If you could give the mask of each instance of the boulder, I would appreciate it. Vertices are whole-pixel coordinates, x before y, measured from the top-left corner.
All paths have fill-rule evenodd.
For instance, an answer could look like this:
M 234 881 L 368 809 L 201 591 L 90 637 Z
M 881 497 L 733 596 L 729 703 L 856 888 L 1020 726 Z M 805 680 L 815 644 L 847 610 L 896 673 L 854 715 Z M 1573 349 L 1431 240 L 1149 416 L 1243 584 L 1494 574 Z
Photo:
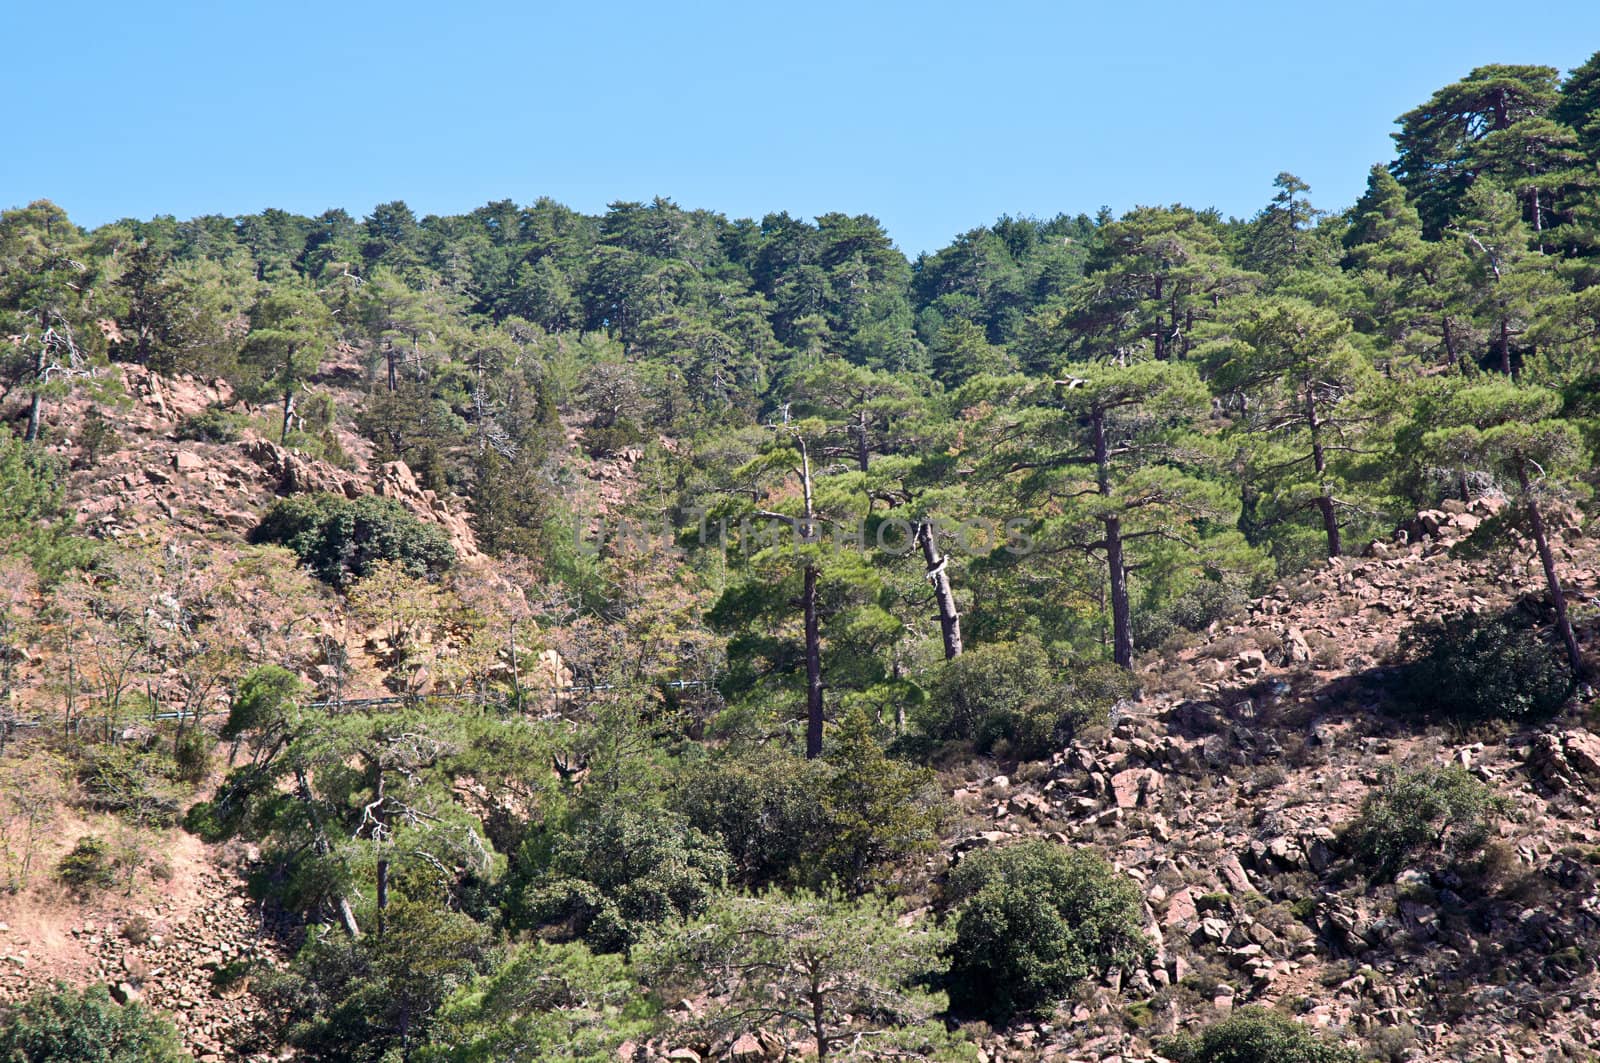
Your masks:
M 1149 768 L 1129 768 L 1111 777 L 1110 784 L 1114 800 L 1118 808 L 1153 807 L 1156 803 L 1156 796 L 1163 790 L 1164 778 L 1160 772 Z

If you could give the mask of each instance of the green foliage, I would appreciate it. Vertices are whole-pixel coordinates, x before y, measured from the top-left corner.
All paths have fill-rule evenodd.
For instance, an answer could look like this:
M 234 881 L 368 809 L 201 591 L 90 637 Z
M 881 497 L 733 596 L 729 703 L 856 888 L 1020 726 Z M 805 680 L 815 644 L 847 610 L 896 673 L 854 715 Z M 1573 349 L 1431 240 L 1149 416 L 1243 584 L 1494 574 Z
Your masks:
M 88 543 L 71 536 L 63 508 L 63 495 L 57 463 L 41 448 L 29 445 L 15 438 L 7 427 L 0 426 L 0 550 L 26 556 L 43 577 L 53 577 L 88 560 Z
M 1312 1029 L 1281 1014 L 1260 1007 L 1244 1008 L 1226 1019 L 1207 1026 L 1197 1034 L 1184 1034 L 1162 1039 L 1157 1050 L 1176 1063 L 1356 1063 L 1362 1057 L 1356 1049 L 1344 1047 L 1320 1036 Z
M 257 991 L 282 1019 L 285 1042 L 327 1063 L 381 1063 L 411 1057 L 426 1041 L 440 1009 L 453 994 L 485 970 L 489 956 L 489 930 L 468 916 L 439 906 L 435 899 L 413 900 L 402 896 L 394 899 L 385 913 L 383 929 L 352 940 L 333 932 L 314 931 L 287 972 L 264 975 Z
M 194 784 L 204 781 L 210 772 L 214 742 L 207 733 L 197 726 L 184 728 L 176 737 L 173 746 L 174 775 L 179 781 Z
M 183 1063 L 191 1058 L 182 1050 L 176 1030 L 168 1020 L 137 1003 L 117 1005 L 104 987 L 96 986 L 80 991 L 59 986 L 52 991 L 42 991 L 0 1012 L 0 1058 L 10 1063 Z
M 1149 956 L 1152 947 L 1144 936 L 1140 893 L 1137 886 L 1092 852 L 1036 839 L 968 856 L 951 874 L 947 892 L 957 907 L 948 981 L 952 1007 L 959 1012 L 1002 1021 L 1044 1009 L 1067 994 L 1080 979 L 1112 968 L 1135 968 Z
M 1458 766 L 1391 769 L 1380 786 L 1367 796 L 1358 815 L 1342 829 L 1342 840 L 1355 859 L 1380 880 L 1391 879 L 1410 862 L 1442 862 L 1447 866 L 1459 866 L 1481 852 L 1489 839 L 1493 818 L 1504 809 L 1504 803 L 1489 787 Z
M 1070 742 L 1080 727 L 1104 720 L 1113 702 L 1131 693 L 1131 683 L 1124 671 L 1100 663 L 1072 666 L 1053 663 L 1036 637 L 1026 634 L 1014 642 L 986 642 L 943 664 L 932 685 L 928 702 L 922 709 L 926 730 L 940 737 L 974 740 L 980 751 L 998 753 L 1019 759 L 1044 759 Z
M 509 913 L 514 923 L 531 927 L 556 927 L 601 952 L 626 951 L 656 923 L 698 915 L 729 875 L 730 858 L 715 840 L 668 811 L 612 799 L 584 811 L 572 822 L 548 826 L 527 841 L 517 856 L 517 878 Z
M 828 836 L 828 819 L 820 797 L 831 773 L 829 761 L 805 759 L 792 751 L 765 747 L 709 758 L 685 774 L 674 792 L 674 804 L 695 828 L 720 839 L 732 862 L 732 880 L 751 886 L 807 880 L 816 870 L 815 855 L 818 839 Z
M 886 756 L 863 709 L 851 711 L 838 729 L 827 757 L 832 771 L 821 790 L 821 807 L 824 820 L 822 835 L 813 841 L 815 868 L 810 877 L 813 884 L 830 883 L 851 892 L 863 892 L 885 871 L 911 856 L 933 850 L 937 843 L 937 830 L 942 812 L 931 772 Z
M 583 944 L 535 942 L 516 946 L 488 972 L 459 987 L 442 1008 L 429 1045 L 416 1054 L 417 1063 L 491 1063 L 512 1059 L 550 1059 L 589 1063 L 612 1063 L 623 1040 L 643 1040 L 653 1027 L 658 1006 L 620 955 L 592 954 Z
M 934 969 L 947 933 L 927 922 L 901 927 L 895 906 L 879 898 L 848 900 L 834 895 L 784 894 L 774 891 L 753 897 L 721 897 L 702 918 L 658 936 L 641 948 L 637 963 L 647 982 L 665 999 L 704 984 L 719 988 L 708 1013 L 690 1024 L 716 1034 L 736 1034 L 754 1026 L 780 1030 L 786 1037 L 818 1039 L 823 1057 L 855 1035 L 913 1028 L 937 1052 L 949 1039 L 920 1027 L 940 1009 L 943 1000 L 919 987 Z
M 87 749 L 77 768 L 79 783 L 96 809 L 116 813 L 140 825 L 169 826 L 176 822 L 178 810 L 177 798 L 168 776 L 175 774 L 175 765 L 165 747 L 144 749 L 123 744 Z
M 284 726 L 290 713 L 305 693 L 305 685 L 297 675 L 278 665 L 262 665 L 251 670 L 241 680 L 231 702 L 229 714 L 221 732 L 223 739 L 235 739 L 248 732 L 276 732 Z
M 1412 711 L 1466 721 L 1497 719 L 1537 721 L 1558 711 L 1572 693 L 1575 681 L 1561 656 L 1527 627 L 1510 618 L 1462 613 L 1416 624 L 1402 632 L 1399 649 L 1407 660 L 1402 677 L 1402 694 Z
M 353 500 L 330 494 L 292 496 L 274 501 L 250 535 L 251 542 L 287 545 L 321 580 L 340 587 L 369 574 L 377 561 L 399 562 L 411 576 L 437 575 L 456 560 L 447 535 L 435 525 L 421 521 L 394 499 L 365 495 Z
M 78 839 L 71 850 L 60 859 L 56 870 L 57 878 L 74 892 L 85 893 L 97 888 L 106 888 L 116 883 L 115 863 L 107 843 L 97 835 L 84 835 Z
M 188 415 L 179 421 L 173 433 L 178 440 L 211 443 L 226 443 L 238 441 L 243 435 L 243 419 L 240 415 L 228 412 L 222 405 L 213 403 L 200 413 Z

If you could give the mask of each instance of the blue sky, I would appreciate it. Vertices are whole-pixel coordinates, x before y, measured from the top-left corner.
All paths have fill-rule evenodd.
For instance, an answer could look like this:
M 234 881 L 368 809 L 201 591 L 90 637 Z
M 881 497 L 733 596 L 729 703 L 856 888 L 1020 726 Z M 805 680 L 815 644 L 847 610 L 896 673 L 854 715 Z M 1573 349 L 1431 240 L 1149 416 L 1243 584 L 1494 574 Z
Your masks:
M 1004 213 L 1046 216 L 1177 200 L 1247 216 L 1270 198 L 1272 176 L 1287 168 L 1311 183 L 1318 205 L 1341 208 L 1358 196 L 1370 164 L 1390 158 L 1392 119 L 1476 65 L 1489 62 L 1549 63 L 1567 70 L 1600 49 L 1600 2 L 1547 0 L 1532 19 L 1514 5 L 1463 0 L 1318 3 L 1168 2 L 902 2 L 722 3 L 363 2 L 55 3 L 9 0 L 4 23 L 11 44 L 0 77 L 9 122 L 0 145 L 0 208 L 50 197 L 86 226 L 130 216 L 248 213 L 270 206 L 311 214 L 339 205 L 359 217 L 377 203 L 403 197 L 419 214 L 463 212 L 492 199 L 552 197 L 585 211 L 658 194 L 739 217 L 781 210 L 807 216 L 832 210 L 876 215 L 911 256 Z

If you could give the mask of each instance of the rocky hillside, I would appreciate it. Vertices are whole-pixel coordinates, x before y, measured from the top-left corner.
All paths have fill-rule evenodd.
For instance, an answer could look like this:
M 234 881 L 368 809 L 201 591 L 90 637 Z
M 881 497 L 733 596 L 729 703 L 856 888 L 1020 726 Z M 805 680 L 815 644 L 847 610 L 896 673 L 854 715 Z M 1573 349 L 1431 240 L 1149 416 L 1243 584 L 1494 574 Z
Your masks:
M 1405 625 L 1459 610 L 1545 609 L 1542 577 L 1531 550 L 1463 561 L 1451 551 L 1500 506 L 1494 499 L 1429 512 L 1360 559 L 1338 559 L 1250 604 L 1247 614 L 1211 630 L 1197 643 L 1143 668 L 1144 697 L 1123 704 L 1109 732 L 1007 775 L 973 778 L 952 795 L 977 821 L 953 855 L 1037 833 L 1102 849 L 1146 890 L 1148 932 L 1160 944 L 1155 964 L 1134 976 L 1136 1007 L 1115 983 L 1075 1005 L 1072 1024 L 1027 1027 L 997 1047 L 996 1058 L 1129 1059 L 1148 1055 L 1150 1038 L 1249 1004 L 1276 1005 L 1332 1031 L 1393 1046 L 1394 1058 L 1528 1060 L 1591 1059 L 1600 1048 L 1600 898 L 1595 877 L 1600 855 L 1600 738 L 1578 714 L 1536 728 L 1475 734 L 1403 721 L 1392 714 L 1389 658 Z M 1338 835 L 1388 766 L 1413 763 L 1460 764 L 1508 802 L 1490 851 L 1500 859 L 1489 886 L 1404 868 L 1391 885 L 1373 886 L 1347 868 Z M 1600 589 L 1595 545 L 1570 531 L 1558 551 L 1563 579 L 1580 600 Z
M 1391 1047 L 1393 1059 L 1584 1059 L 1600 1050 L 1600 898 L 1595 879 L 1600 860 L 1600 740 L 1579 706 L 1549 725 L 1473 732 L 1401 718 L 1392 701 L 1395 636 L 1408 625 L 1459 610 L 1547 612 L 1542 577 L 1530 547 L 1480 554 L 1470 536 L 1504 504 L 1492 497 L 1428 512 L 1361 556 L 1322 564 L 1197 636 L 1173 641 L 1139 668 L 1140 695 L 1118 705 L 1110 726 L 1038 762 L 970 775 L 949 789 L 962 825 L 945 840 L 944 862 L 1030 835 L 1096 847 L 1144 888 L 1148 934 L 1160 945 L 1149 968 L 1078 995 L 1063 1022 L 1023 1024 L 984 1041 L 988 1059 L 1151 1059 L 1153 1039 L 1252 1003 L 1276 1006 L 1343 1037 Z M 12 1000 L 55 980 L 110 983 L 119 999 L 140 999 L 172 1015 L 190 1049 L 201 1061 L 275 1058 L 261 1007 L 236 972 L 249 957 L 282 965 L 298 938 L 245 893 L 250 850 L 207 845 L 176 829 L 158 838 L 164 870 L 84 902 L 50 891 L 0 899 L 0 999 Z M 352 435 L 342 465 L 286 450 L 251 430 L 230 443 L 180 439 L 179 425 L 230 398 L 225 385 L 122 369 L 128 401 L 100 406 L 117 444 L 70 475 L 69 502 L 80 524 L 102 538 L 162 542 L 185 537 L 237 545 L 271 498 L 303 491 L 388 495 L 445 531 L 462 559 L 481 558 L 462 503 L 422 489 L 403 463 L 371 464 Z M 1378 886 L 1351 870 L 1339 833 L 1391 765 L 1459 764 L 1505 799 L 1487 885 L 1410 867 Z M 584 492 L 602 513 L 628 498 L 637 451 L 594 463 L 581 457 L 575 427 L 566 439 Z M 1580 606 L 1600 591 L 1600 552 L 1558 513 L 1560 575 Z M 776 1059 L 792 1047 L 760 1029 L 711 1048 L 720 1058 Z M 637 1047 L 637 1056 L 689 1059 L 689 1048 L 663 1041 Z M 61 424 L 80 425 L 91 404 L 83 398 L 55 412 Z M 347 623 L 331 597 L 325 623 Z M 44 854 L 52 863 L 66 846 L 66 834 Z M 462 799 L 487 803 L 482 787 Z

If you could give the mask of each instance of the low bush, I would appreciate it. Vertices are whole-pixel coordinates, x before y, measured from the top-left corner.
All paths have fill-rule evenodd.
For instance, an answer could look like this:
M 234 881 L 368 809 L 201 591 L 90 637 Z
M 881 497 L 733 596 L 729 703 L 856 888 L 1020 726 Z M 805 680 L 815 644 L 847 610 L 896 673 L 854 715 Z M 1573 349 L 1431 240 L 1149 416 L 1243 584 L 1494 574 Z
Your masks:
M 1463 613 L 1411 626 L 1400 637 L 1400 650 L 1407 662 L 1403 675 L 1402 692 L 1407 703 L 1418 712 L 1437 713 L 1462 721 L 1497 719 L 1540 719 L 1560 709 L 1573 690 L 1573 676 L 1561 656 L 1526 627 L 1510 619 Z
M 1225 1020 L 1212 1024 L 1196 1034 L 1183 1034 L 1163 1039 L 1156 1045 L 1161 1054 L 1177 1063 L 1354 1063 L 1361 1058 L 1357 1051 L 1325 1040 L 1310 1028 L 1286 1016 L 1258 1007 L 1244 1008 Z
M 213 403 L 205 408 L 202 412 L 185 417 L 178 422 L 174 434 L 177 440 L 210 443 L 228 443 L 237 441 L 242 437 L 245 420 L 241 415 L 230 413 L 220 404 Z
M 676 814 L 660 809 L 631 807 L 620 800 L 595 806 L 570 824 L 555 824 L 527 839 L 519 853 L 507 912 L 512 923 L 530 928 L 556 928 L 561 935 L 581 940 L 598 952 L 627 951 L 649 928 L 666 920 L 697 916 L 727 879 L 731 862 L 717 840 L 688 825 Z
M 79 838 L 72 849 L 60 859 L 56 871 L 58 879 L 74 892 L 82 894 L 97 888 L 108 888 L 116 882 L 115 863 L 106 842 L 97 835 L 86 835 Z
M 1483 783 L 1458 766 L 1392 769 L 1378 788 L 1367 796 L 1358 815 L 1342 831 L 1342 840 L 1354 859 L 1379 879 L 1390 879 L 1409 862 L 1425 858 L 1441 859 L 1454 866 L 1469 860 L 1483 851 L 1488 840 L 1493 816 L 1503 808 L 1503 802 Z
M 104 987 L 96 986 L 79 992 L 59 985 L 54 991 L 38 993 L 0 1014 L 0 1059 L 12 1063 L 181 1063 L 191 1058 L 183 1052 L 174 1026 L 164 1018 L 136 1003 L 118 1006 Z
M 956 1012 L 1002 1022 L 1044 1009 L 1065 996 L 1080 979 L 1115 968 L 1132 968 L 1146 961 L 1152 949 L 1142 930 L 1141 892 L 1132 881 L 1091 852 L 1035 839 L 996 850 L 981 851 L 961 862 L 951 874 L 947 892 L 957 902 L 956 937 L 950 948 L 948 984 L 951 1006 Z
M 1129 692 L 1130 685 L 1126 672 L 1102 662 L 1072 667 L 1053 661 L 1038 639 L 1026 635 L 1016 641 L 982 644 L 943 665 L 933 684 L 929 701 L 921 711 L 923 728 L 940 739 L 971 739 L 980 750 L 1023 760 L 1043 758 L 1070 742 L 1080 728 L 1104 719 L 1112 704 Z
M 413 577 L 436 575 L 454 563 L 454 551 L 447 535 L 437 526 L 420 520 L 394 499 L 368 495 L 353 499 L 331 494 L 296 495 L 273 502 L 249 537 L 252 542 L 285 545 L 320 579 L 340 587 L 369 574 L 376 562 L 391 561 L 400 564 Z

